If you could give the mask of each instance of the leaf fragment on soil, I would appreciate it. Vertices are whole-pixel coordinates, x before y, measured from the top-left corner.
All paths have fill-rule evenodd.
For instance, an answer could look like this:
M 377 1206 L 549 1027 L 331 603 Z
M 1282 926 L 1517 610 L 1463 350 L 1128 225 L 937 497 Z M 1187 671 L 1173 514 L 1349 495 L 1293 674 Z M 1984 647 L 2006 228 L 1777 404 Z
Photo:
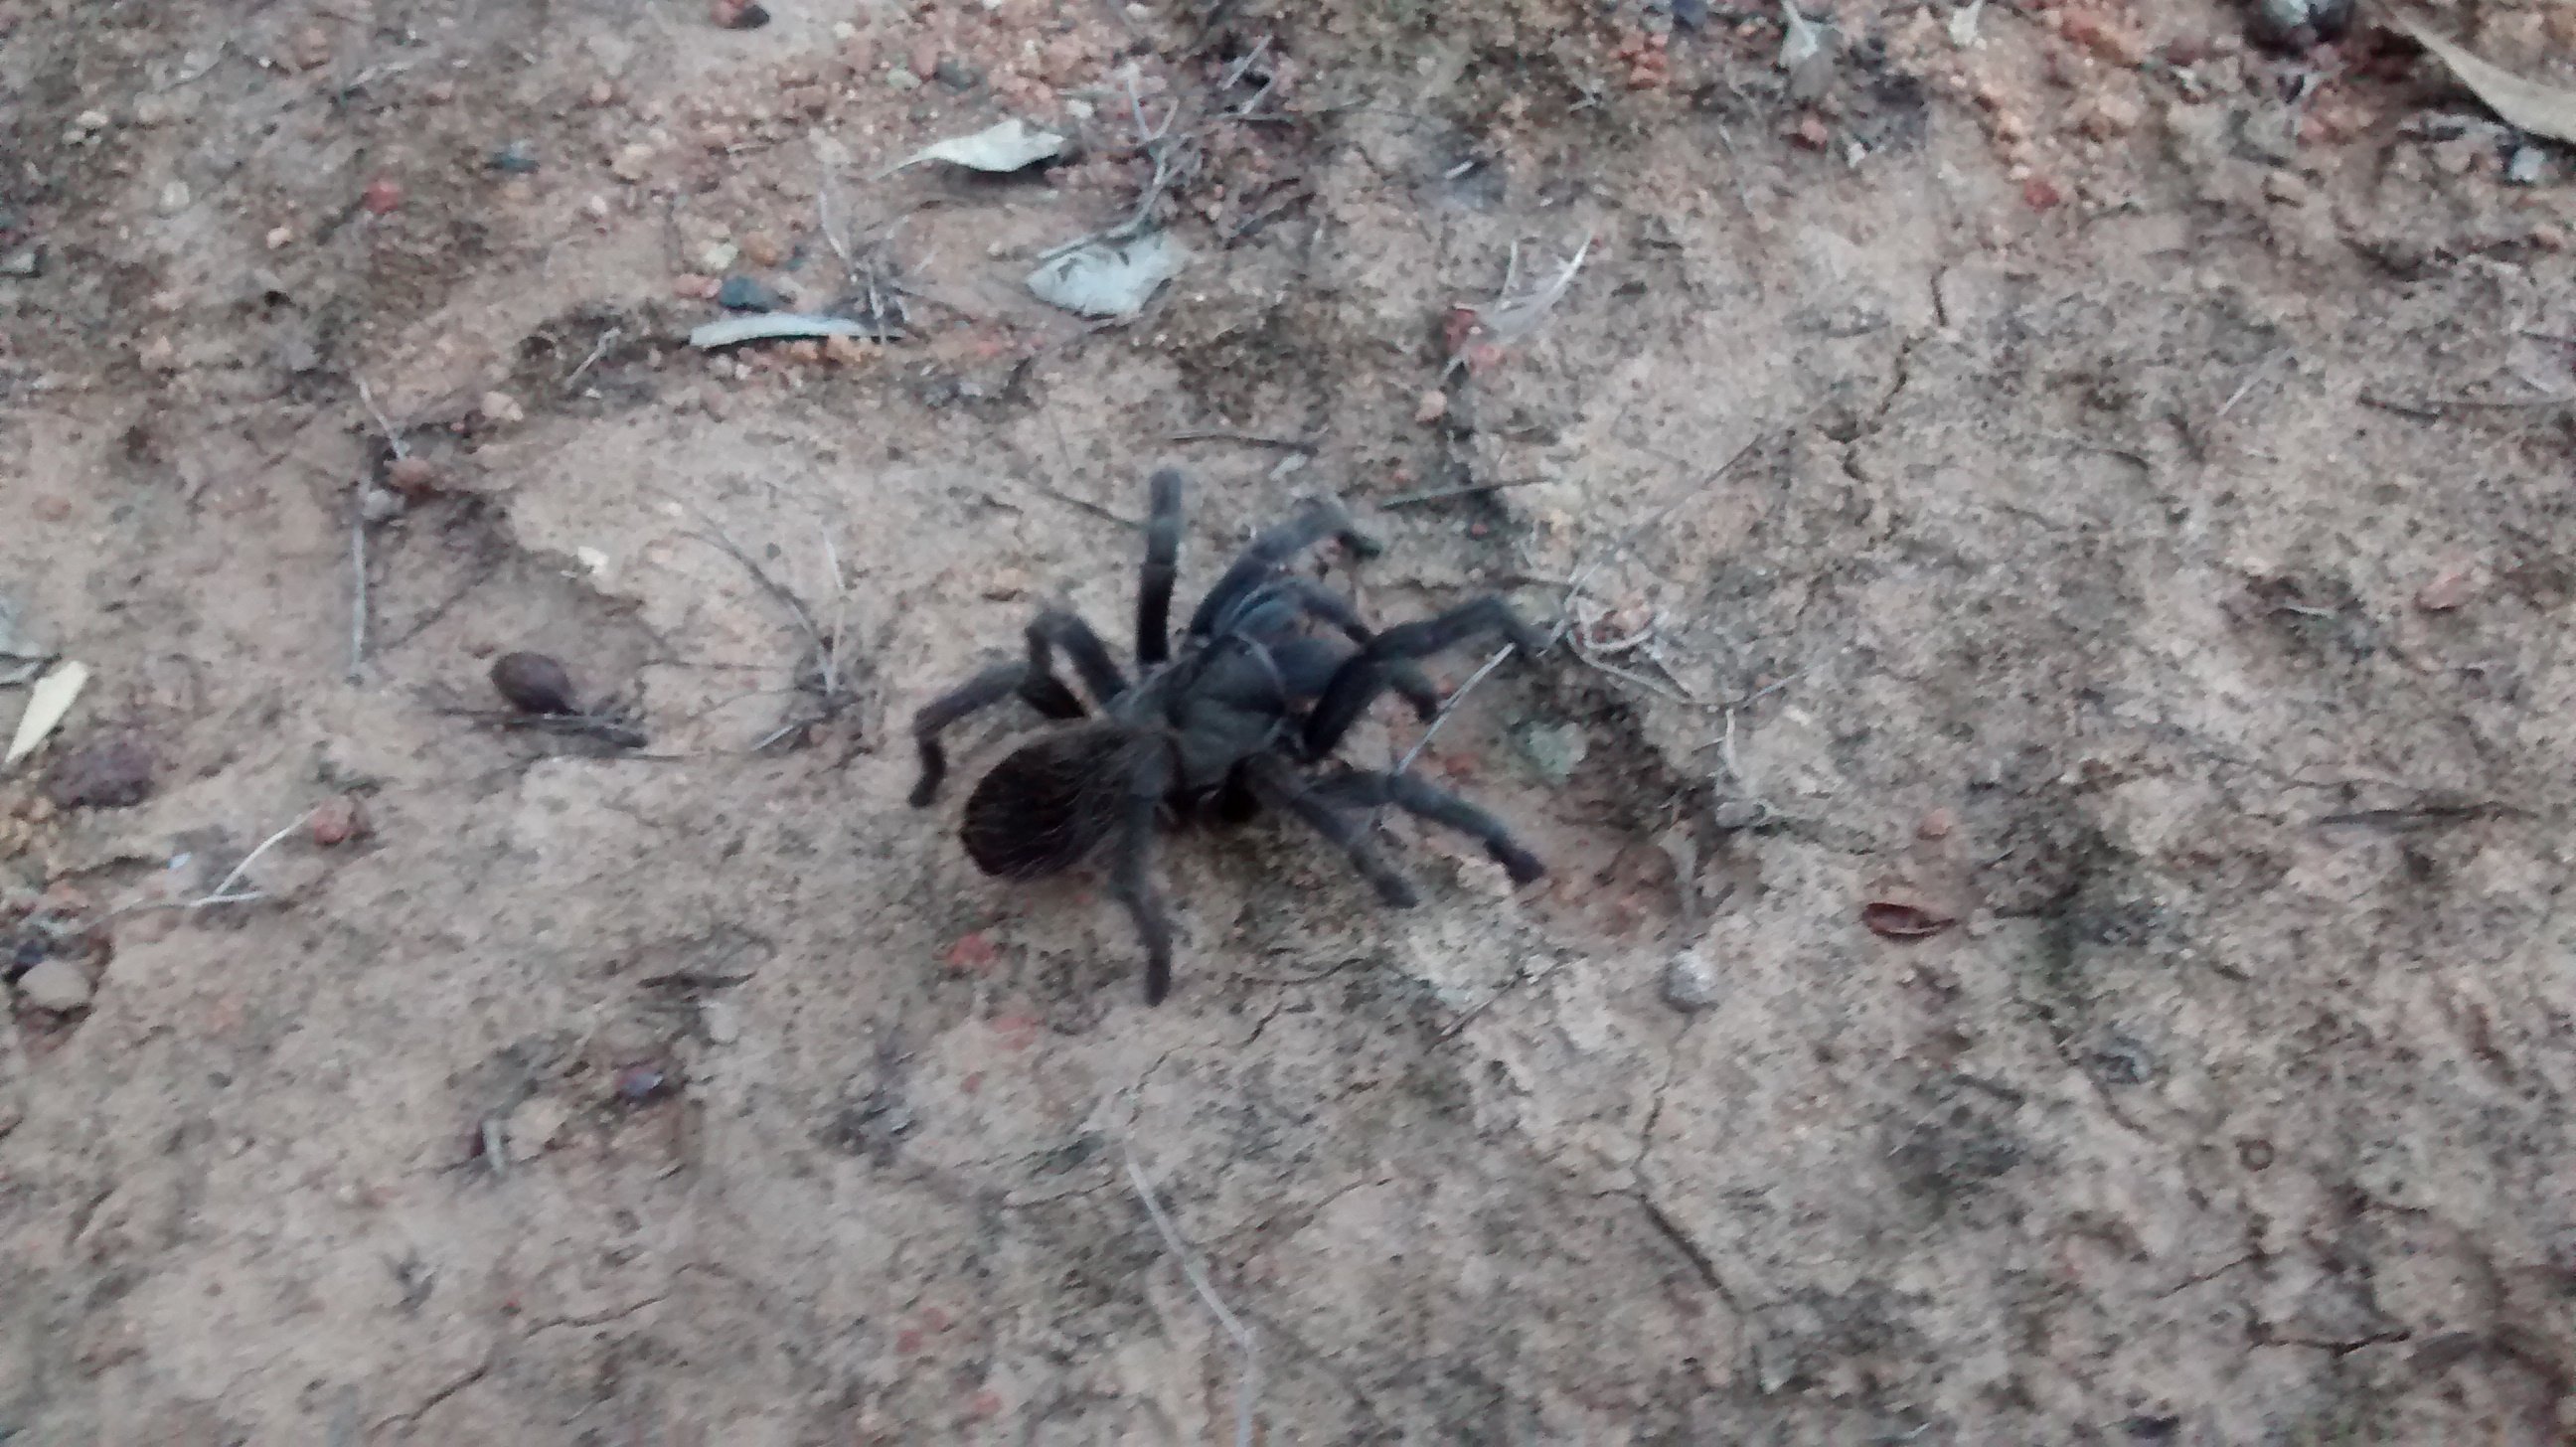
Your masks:
M 1063 136 L 1037 129 L 1014 117 L 974 134 L 946 139 L 925 148 L 892 168 L 896 172 L 931 160 L 943 161 L 985 172 L 999 174 L 1012 172 L 1059 154 L 1064 146 Z
M 1907 940 L 1924 938 L 1942 932 L 1957 923 L 1954 917 L 1921 904 L 1890 899 L 1866 902 L 1861 911 L 1862 921 L 1872 932 L 1889 939 Z
M 2494 66 L 2404 14 L 2392 14 L 2392 21 L 2441 60 L 2456 78 L 2508 124 L 2528 133 L 2576 144 L 2576 92 L 2535 82 Z
M 1094 241 L 1049 260 L 1028 275 L 1025 285 L 1040 300 L 1078 314 L 1097 317 L 1133 317 L 1160 285 L 1178 275 L 1189 259 L 1188 253 L 1165 232 L 1155 231 L 1122 242 Z
M 90 671 L 83 663 L 67 662 L 44 677 L 33 687 L 5 759 L 0 765 L 14 765 L 38 749 L 62 721 L 88 680 Z

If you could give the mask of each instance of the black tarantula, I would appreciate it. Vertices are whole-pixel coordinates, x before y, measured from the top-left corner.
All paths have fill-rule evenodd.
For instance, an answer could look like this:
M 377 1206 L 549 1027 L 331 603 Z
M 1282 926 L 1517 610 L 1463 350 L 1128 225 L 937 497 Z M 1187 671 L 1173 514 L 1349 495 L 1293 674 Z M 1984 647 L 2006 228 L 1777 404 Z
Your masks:
M 1136 678 L 1130 681 L 1091 626 L 1069 609 L 1048 608 L 1026 628 L 1026 660 L 994 666 L 927 704 L 913 721 L 923 769 L 910 803 L 930 804 L 947 771 L 940 733 L 973 713 L 1014 696 L 1063 725 L 1009 754 L 979 782 L 966 803 L 960 838 L 985 874 L 1026 881 L 1072 867 L 1114 834 L 1113 891 L 1133 916 L 1148 951 L 1146 999 L 1160 1004 L 1170 985 L 1171 932 L 1150 869 L 1154 833 L 1165 817 L 1245 821 L 1265 805 L 1293 814 L 1340 848 L 1389 907 L 1416 905 L 1414 886 L 1372 848 L 1365 809 L 1388 804 L 1477 838 L 1517 884 L 1540 878 L 1545 869 L 1492 814 L 1409 775 L 1346 767 L 1308 776 L 1299 766 L 1326 763 L 1367 706 L 1392 687 L 1427 720 L 1438 711 L 1439 693 L 1410 661 L 1496 631 L 1533 656 L 1545 642 L 1498 597 L 1482 597 L 1434 617 L 1372 633 L 1343 598 L 1285 565 L 1329 535 L 1364 555 L 1378 550 L 1337 504 L 1319 499 L 1256 538 L 1205 595 L 1175 647 L 1168 626 L 1182 523 L 1180 473 L 1155 472 L 1137 607 Z M 1060 647 L 1091 697 L 1096 717 L 1053 670 Z M 1338 629 L 1340 639 L 1307 633 L 1310 619 Z

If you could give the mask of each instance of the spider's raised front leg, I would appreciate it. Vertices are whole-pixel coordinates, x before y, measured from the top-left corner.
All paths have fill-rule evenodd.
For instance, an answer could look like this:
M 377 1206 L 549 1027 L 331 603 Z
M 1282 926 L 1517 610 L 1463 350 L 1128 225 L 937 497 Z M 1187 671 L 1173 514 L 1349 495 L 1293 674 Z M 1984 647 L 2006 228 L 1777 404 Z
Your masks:
M 1396 868 L 1379 855 L 1369 840 L 1365 822 L 1334 808 L 1311 781 L 1298 774 L 1284 759 L 1272 754 L 1260 754 L 1245 762 L 1245 777 L 1258 799 L 1294 815 L 1345 853 L 1355 870 L 1374 888 L 1383 902 L 1393 908 L 1409 908 L 1419 903 L 1419 895 L 1412 883 Z
M 1305 755 L 1316 760 L 1329 756 L 1371 702 L 1384 690 L 1403 661 L 1420 658 L 1482 635 L 1500 632 L 1525 654 L 1535 655 L 1545 648 L 1545 640 L 1496 596 L 1477 599 L 1430 619 L 1397 625 L 1380 633 L 1335 673 L 1307 718 L 1304 737 Z
M 1368 807 L 1391 804 L 1407 812 L 1479 840 L 1515 883 L 1526 884 L 1544 876 L 1545 865 L 1515 840 L 1502 820 L 1455 795 L 1407 774 L 1354 770 L 1320 781 L 1316 792 L 1330 799 Z
M 1217 630 L 1220 619 L 1278 570 L 1289 558 L 1329 536 L 1337 537 L 1359 556 L 1374 556 L 1383 545 L 1360 531 L 1341 504 L 1327 499 L 1310 499 L 1292 518 L 1257 535 L 1201 601 L 1187 628 L 1191 634 L 1204 637 Z
M 923 771 L 909 799 L 915 808 L 934 801 L 948 766 L 939 736 L 959 721 L 1016 695 L 1049 720 L 1082 719 L 1087 711 L 1077 695 L 1053 671 L 1053 649 L 1061 644 L 1100 703 L 1127 686 L 1105 646 L 1079 617 L 1065 610 L 1048 610 L 1031 623 L 1026 634 L 1027 660 L 991 667 L 927 704 L 915 715 L 913 726 Z
M 1182 475 L 1173 469 L 1162 469 L 1150 477 L 1151 509 L 1146 527 L 1147 549 L 1140 576 L 1135 651 L 1139 667 L 1148 668 L 1168 660 L 1170 653 L 1168 630 L 1170 604 L 1175 583 L 1182 522 L 1181 501 Z

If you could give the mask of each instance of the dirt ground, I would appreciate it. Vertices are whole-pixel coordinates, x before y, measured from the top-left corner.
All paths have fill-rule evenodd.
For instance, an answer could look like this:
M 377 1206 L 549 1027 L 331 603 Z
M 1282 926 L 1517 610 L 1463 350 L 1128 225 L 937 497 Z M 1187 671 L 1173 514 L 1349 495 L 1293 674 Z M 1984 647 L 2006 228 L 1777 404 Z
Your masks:
M 2565 149 L 2518 138 L 2385 31 L 2287 55 L 2249 47 L 2240 10 L 2203 3 L 1840 4 L 1788 70 L 1780 11 L 1630 4 L 783 0 L 766 26 L 722 29 L 698 0 L 0 1 L 0 605 L 92 680 L 55 738 L 0 787 L 0 1439 L 13 1443 L 1181 1443 L 1333 1443 L 2548 1443 L 2576 1439 L 2576 920 L 2569 917 L 2576 604 L 2576 177 Z M 1144 1006 L 1135 933 L 1093 876 L 1024 888 L 977 875 L 944 807 L 913 811 L 909 716 L 1061 596 L 1123 635 L 1150 469 L 1190 473 L 1184 595 L 1301 495 L 1339 493 L 1390 546 L 1316 564 L 1380 621 L 1498 590 L 1570 635 L 1468 691 L 1414 767 L 1510 817 L 1554 871 L 1518 891 L 1470 845 L 1389 822 L 1426 903 L 1388 913 L 1325 845 L 1280 822 L 1165 844 L 1181 945 L 1173 1000 Z M 1131 321 L 1088 323 L 1021 288 L 1044 251 L 1129 216 L 1159 157 L 1187 269 Z M 860 271 L 909 310 L 901 340 L 692 350 L 723 274 L 813 308 L 851 300 Z M 514 648 L 552 652 L 645 746 L 494 726 L 485 670 Z M 2568 13 L 2489 0 L 2434 19 L 2499 64 L 2576 83 Z M 1014 177 L 895 162 L 1011 115 L 1063 132 L 1077 153 Z M 1421 736 L 1389 706 L 1347 751 L 1378 764 Z M 974 732 L 961 784 L 1031 720 Z

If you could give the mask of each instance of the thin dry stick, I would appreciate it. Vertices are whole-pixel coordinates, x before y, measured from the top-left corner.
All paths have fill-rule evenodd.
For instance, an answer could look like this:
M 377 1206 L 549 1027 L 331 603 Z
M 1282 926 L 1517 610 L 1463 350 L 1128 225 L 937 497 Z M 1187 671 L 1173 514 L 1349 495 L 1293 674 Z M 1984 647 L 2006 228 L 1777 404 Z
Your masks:
M 2265 356 L 2250 370 L 2243 381 L 2217 410 L 2216 416 L 2223 419 L 2244 399 L 2276 364 L 2291 355 L 2292 349 L 2285 346 Z
M 234 885 L 241 880 L 252 865 L 268 851 L 311 820 L 318 813 L 318 809 L 308 811 L 270 836 L 252 850 L 206 895 L 188 904 L 187 908 L 198 909 L 221 904 L 255 902 L 269 897 L 265 891 L 251 890 L 236 894 L 231 892 Z
M 1254 1439 L 1254 1410 L 1259 1388 L 1260 1362 L 1255 1334 L 1229 1310 L 1215 1292 L 1174 1225 L 1161 1206 L 1131 1146 L 1122 1149 L 1127 1176 L 1167 1248 L 1171 1252 L 1198 1297 L 1234 1341 L 1243 1361 L 1237 1386 L 1235 1436 L 1236 1447 L 1250 1447 Z

